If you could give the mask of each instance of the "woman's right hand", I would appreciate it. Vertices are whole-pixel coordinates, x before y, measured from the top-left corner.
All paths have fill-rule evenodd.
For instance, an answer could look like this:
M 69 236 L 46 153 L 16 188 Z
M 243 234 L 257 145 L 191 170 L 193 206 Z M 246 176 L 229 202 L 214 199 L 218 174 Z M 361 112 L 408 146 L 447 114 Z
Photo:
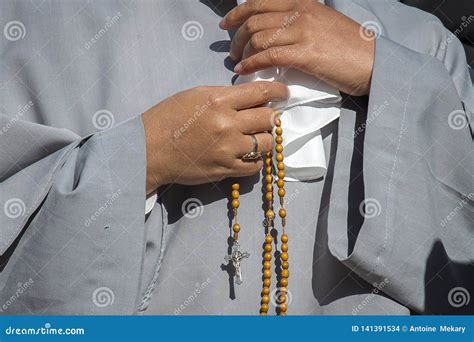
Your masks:
M 145 129 L 147 156 L 147 194 L 162 185 L 173 183 L 192 185 L 218 181 L 225 178 L 247 176 L 257 173 L 263 165 L 263 161 L 245 162 L 240 159 L 243 155 L 253 150 L 252 133 L 257 138 L 259 150 L 263 155 L 273 147 L 273 140 L 271 132 L 274 124 L 274 111 L 265 105 L 271 101 L 282 101 L 287 99 L 289 93 L 287 88 L 283 83 L 259 81 L 235 86 L 196 87 L 173 95 L 141 115 Z

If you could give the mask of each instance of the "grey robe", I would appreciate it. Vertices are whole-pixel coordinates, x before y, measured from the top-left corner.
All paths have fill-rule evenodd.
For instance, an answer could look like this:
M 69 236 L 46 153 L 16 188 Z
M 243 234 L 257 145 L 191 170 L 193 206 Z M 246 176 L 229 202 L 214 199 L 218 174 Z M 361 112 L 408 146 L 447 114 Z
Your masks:
M 0 16 L 5 35 L 0 37 L 0 208 L 0 310 L 8 314 L 257 314 L 259 306 L 263 233 L 262 183 L 260 174 L 241 180 L 240 245 L 252 255 L 242 262 L 244 285 L 233 285 L 233 270 L 225 264 L 230 232 L 228 197 L 232 180 L 191 187 L 175 185 L 163 188 L 151 214 L 145 218 L 145 149 L 143 128 L 139 114 L 170 95 L 197 85 L 230 85 L 233 74 L 226 60 L 230 36 L 216 27 L 221 16 L 233 5 L 231 0 L 214 8 L 221 1 L 48 1 L 37 3 L 26 1 L 1 1 Z M 466 295 L 474 295 L 473 124 L 473 89 L 462 47 L 435 17 L 392 1 L 332 1 L 327 4 L 379 32 L 370 97 L 345 97 L 340 119 L 323 131 L 329 168 L 326 178 L 307 183 L 287 183 L 288 233 L 290 237 L 289 314 L 407 314 L 411 311 L 422 313 L 473 313 L 473 301 L 467 302 Z

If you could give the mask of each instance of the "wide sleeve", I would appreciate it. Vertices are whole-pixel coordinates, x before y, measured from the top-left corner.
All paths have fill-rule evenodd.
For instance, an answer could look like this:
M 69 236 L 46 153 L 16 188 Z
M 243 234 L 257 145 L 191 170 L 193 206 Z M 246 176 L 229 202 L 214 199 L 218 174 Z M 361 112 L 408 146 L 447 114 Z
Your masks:
M 331 252 L 350 268 L 371 283 L 384 283 L 383 291 L 399 302 L 419 312 L 461 314 L 473 309 L 468 299 L 474 293 L 473 244 L 474 234 L 474 180 L 473 126 L 472 115 L 474 111 L 473 89 L 463 49 L 456 37 L 448 33 L 435 18 L 394 2 L 397 17 L 374 1 L 359 1 L 364 7 L 360 11 L 359 22 L 369 22 L 380 30 L 376 42 L 375 61 L 367 112 L 357 119 L 341 116 L 329 211 L 329 245 Z M 343 165 L 351 165 L 350 171 Z
M 1 181 L 0 249 L 2 264 L 0 276 L 2 303 L 9 299 L 19 285 L 31 281 L 31 289 L 22 294 L 21 300 L 9 301 L 5 313 L 55 313 L 66 312 L 74 305 L 74 313 L 133 313 L 139 292 L 139 281 L 145 246 L 145 188 L 146 152 L 144 132 L 141 116 L 136 116 L 107 130 L 82 138 L 70 132 L 28 122 L 7 120 L 2 125 L 0 161 Z

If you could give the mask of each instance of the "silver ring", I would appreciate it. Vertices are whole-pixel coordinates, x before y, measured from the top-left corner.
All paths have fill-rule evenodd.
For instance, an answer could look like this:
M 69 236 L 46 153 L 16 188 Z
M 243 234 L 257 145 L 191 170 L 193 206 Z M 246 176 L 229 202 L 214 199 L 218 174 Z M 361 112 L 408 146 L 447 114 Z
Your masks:
M 258 151 L 258 142 L 255 136 L 256 135 L 251 135 L 252 141 L 254 146 L 253 151 L 245 154 L 241 159 L 244 161 L 256 161 L 262 158 L 261 152 Z

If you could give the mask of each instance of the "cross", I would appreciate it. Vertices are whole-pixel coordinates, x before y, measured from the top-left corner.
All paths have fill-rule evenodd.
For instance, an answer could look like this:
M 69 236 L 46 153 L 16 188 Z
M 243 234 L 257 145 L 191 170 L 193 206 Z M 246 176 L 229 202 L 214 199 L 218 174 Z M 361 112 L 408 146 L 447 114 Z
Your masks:
M 240 285 L 243 282 L 240 264 L 243 258 L 247 258 L 251 255 L 247 252 L 241 252 L 240 250 L 240 246 L 237 241 L 235 241 L 232 247 L 232 253 L 230 254 L 225 256 L 225 261 L 229 263 L 232 262 L 233 265 L 235 269 L 236 277 L 236 284 Z

